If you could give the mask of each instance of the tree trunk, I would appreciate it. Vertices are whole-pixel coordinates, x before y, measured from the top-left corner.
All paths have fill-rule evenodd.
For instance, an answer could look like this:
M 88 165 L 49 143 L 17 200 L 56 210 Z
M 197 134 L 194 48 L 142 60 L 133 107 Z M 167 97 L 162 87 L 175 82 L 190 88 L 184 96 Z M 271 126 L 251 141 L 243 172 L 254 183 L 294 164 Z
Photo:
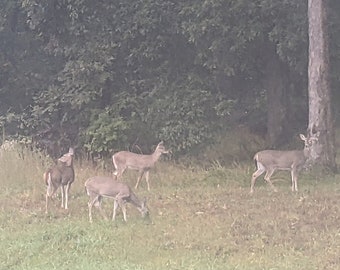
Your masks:
M 329 168 L 333 171 L 336 171 L 335 152 L 335 134 L 331 103 L 331 95 L 329 79 L 329 59 L 327 21 L 327 1 L 323 0 L 308 0 L 309 37 L 309 59 L 308 76 L 309 82 L 308 86 L 309 98 L 309 118 L 308 133 L 311 134 L 319 133 L 318 141 L 311 150 L 311 161 L 322 165 Z

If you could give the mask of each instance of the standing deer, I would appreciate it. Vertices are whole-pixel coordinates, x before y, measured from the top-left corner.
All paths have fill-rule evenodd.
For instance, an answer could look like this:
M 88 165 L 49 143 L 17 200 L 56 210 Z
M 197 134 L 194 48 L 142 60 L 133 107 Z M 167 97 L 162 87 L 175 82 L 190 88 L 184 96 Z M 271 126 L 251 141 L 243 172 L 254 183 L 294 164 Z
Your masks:
M 68 153 L 59 158 L 57 164 L 47 170 L 44 174 L 44 180 L 47 186 L 45 212 L 48 213 L 48 203 L 49 197 L 52 197 L 58 189 L 61 186 L 61 196 L 62 194 L 61 207 L 67 209 L 68 209 L 68 200 L 69 190 L 74 180 L 74 176 L 73 159 L 74 152 L 73 148 L 70 148 Z M 65 203 L 63 202 L 65 198 Z
M 92 208 L 94 204 L 100 211 L 103 217 L 107 220 L 107 218 L 101 206 L 101 202 L 103 197 L 105 197 L 114 199 L 114 204 L 113 211 L 112 220 L 115 220 L 116 212 L 118 205 L 122 209 L 124 221 L 127 222 L 126 211 L 126 203 L 131 203 L 139 210 L 143 217 L 147 216 L 149 212 L 145 201 L 140 201 L 127 184 L 120 182 L 116 181 L 110 177 L 95 176 L 88 179 L 85 183 L 85 188 L 87 193 L 90 198 L 88 203 L 89 213 L 89 219 L 92 224 Z
M 165 149 L 162 140 L 157 146 L 154 152 L 150 155 L 146 155 L 138 154 L 127 151 L 121 151 L 114 154 L 112 158 L 114 166 L 116 170 L 114 173 L 119 180 L 126 169 L 139 170 L 139 175 L 135 187 L 137 189 L 140 181 L 145 173 L 145 177 L 147 184 L 148 189 L 150 192 L 149 179 L 149 172 L 150 170 L 158 160 L 162 154 L 170 153 Z
M 252 194 L 254 191 L 254 186 L 257 178 L 265 172 L 264 180 L 270 185 L 274 192 L 277 192 L 277 190 L 272 183 L 270 179 L 273 173 L 277 170 L 287 170 L 291 172 L 291 178 L 292 184 L 291 188 L 293 192 L 298 190 L 297 184 L 297 180 L 299 173 L 302 169 L 308 158 L 310 154 L 310 148 L 314 142 L 318 140 L 316 136 L 311 136 L 307 138 L 302 134 L 300 134 L 300 139 L 304 141 L 304 149 L 302 150 L 283 151 L 269 150 L 260 151 L 255 154 L 254 158 L 257 169 L 252 175 L 250 193 Z

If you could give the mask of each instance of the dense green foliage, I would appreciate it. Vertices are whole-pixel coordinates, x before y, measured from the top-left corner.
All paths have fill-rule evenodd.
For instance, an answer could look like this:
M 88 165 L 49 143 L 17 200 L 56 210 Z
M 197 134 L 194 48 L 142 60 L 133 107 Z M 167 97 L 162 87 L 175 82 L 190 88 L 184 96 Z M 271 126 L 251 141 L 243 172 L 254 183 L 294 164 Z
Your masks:
M 261 134 L 266 132 L 267 94 L 270 89 L 266 89 L 266 65 L 273 59 L 278 59 L 283 69 L 275 74 L 274 79 L 284 81 L 291 113 L 300 117 L 287 117 L 289 121 L 285 130 L 290 134 L 306 127 L 307 117 L 307 23 L 307 1 L 258 0 L 254 1 L 236 0 L 175 1 L 171 0 L 124 1 L 56 0 L 39 1 L 35 0 L 3 0 L 0 5 L 0 124 L 6 134 L 33 138 L 36 143 L 46 146 L 55 141 L 59 148 L 75 145 L 92 154 L 106 154 L 113 149 L 125 148 L 135 142 L 147 148 L 159 140 L 165 140 L 175 154 L 186 153 L 208 141 L 226 128 L 243 123 Z M 331 1 L 330 29 L 333 93 L 337 96 L 339 77 L 340 5 L 336 0 Z

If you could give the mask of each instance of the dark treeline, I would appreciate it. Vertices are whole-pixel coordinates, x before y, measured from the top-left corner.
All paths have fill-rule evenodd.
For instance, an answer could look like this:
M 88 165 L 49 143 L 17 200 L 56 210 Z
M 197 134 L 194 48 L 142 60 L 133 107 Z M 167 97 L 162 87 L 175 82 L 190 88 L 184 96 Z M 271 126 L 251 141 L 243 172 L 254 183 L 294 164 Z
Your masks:
M 143 148 L 162 140 L 178 155 L 189 152 L 197 146 L 210 142 L 214 137 L 237 125 L 245 125 L 252 131 L 268 137 L 268 145 L 277 147 L 289 141 L 295 133 L 305 131 L 308 123 L 308 34 L 307 1 L 275 0 L 186 0 L 180 1 L 167 0 L 1 0 L 0 5 L 0 123 L 5 137 L 26 138 L 58 155 L 72 144 L 91 154 L 107 154 L 113 150 L 124 149 L 135 142 Z M 329 22 L 331 65 L 331 84 L 333 93 L 334 107 L 339 106 L 340 54 L 340 1 L 329 0 Z

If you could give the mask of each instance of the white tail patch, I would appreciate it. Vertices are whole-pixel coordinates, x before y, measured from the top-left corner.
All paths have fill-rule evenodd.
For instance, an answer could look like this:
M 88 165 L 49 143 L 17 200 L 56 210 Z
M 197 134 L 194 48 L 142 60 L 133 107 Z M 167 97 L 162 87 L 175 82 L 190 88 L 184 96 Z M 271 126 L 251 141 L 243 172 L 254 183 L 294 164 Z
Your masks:
M 117 169 L 118 166 L 117 166 L 115 158 L 115 155 L 113 155 L 112 158 L 114 167 Z M 118 171 L 117 170 L 112 174 L 117 175 L 118 175 Z

